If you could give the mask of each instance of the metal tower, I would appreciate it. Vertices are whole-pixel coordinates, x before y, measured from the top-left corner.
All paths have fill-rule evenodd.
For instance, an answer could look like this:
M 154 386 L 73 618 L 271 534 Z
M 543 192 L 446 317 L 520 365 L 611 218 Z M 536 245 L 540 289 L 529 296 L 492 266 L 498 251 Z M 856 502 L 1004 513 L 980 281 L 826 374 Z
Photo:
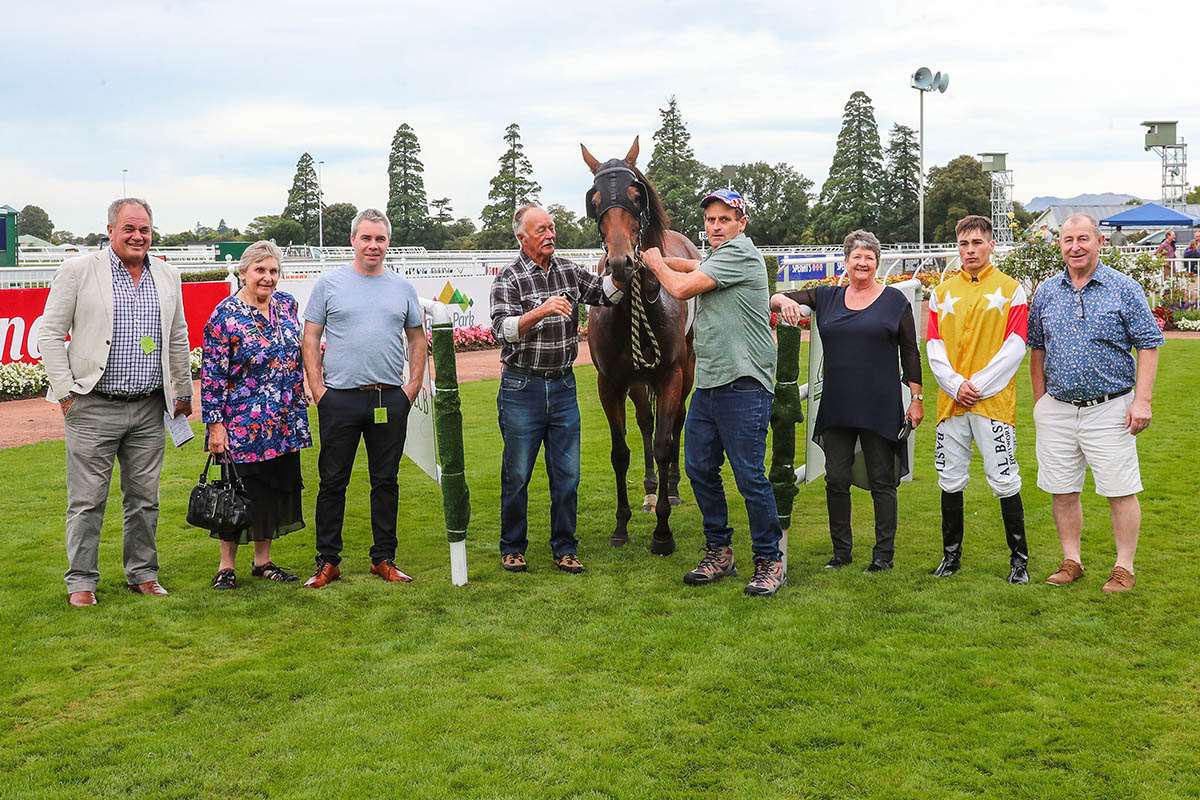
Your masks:
M 989 174 L 991 179 L 991 214 L 994 239 L 998 245 L 1011 245 L 1014 240 L 1012 225 L 1014 221 L 1013 204 L 1012 196 L 1014 183 L 1012 171 L 1006 168 L 1006 153 L 979 153 L 984 172 Z
M 1162 204 L 1167 207 L 1185 210 L 1185 199 L 1188 191 L 1186 143 L 1176 133 L 1177 121 L 1147 121 L 1140 124 L 1147 128 L 1145 136 L 1145 150 L 1152 150 L 1160 155 L 1162 164 Z

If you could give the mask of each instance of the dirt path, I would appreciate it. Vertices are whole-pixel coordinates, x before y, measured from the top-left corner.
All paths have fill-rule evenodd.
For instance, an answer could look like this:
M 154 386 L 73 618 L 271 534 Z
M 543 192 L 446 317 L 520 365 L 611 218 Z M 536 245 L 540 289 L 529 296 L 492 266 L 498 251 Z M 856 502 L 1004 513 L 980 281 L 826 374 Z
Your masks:
M 8 448 L 52 440 L 61 440 L 64 436 L 63 418 L 57 404 L 49 403 L 43 397 L 25 400 L 0 402 L 0 449 Z M 457 357 L 457 370 L 460 383 L 497 378 L 500 370 L 499 349 L 459 353 Z M 581 342 L 577 364 L 591 364 L 590 353 L 585 342 Z M 200 405 L 195 402 L 196 410 L 191 419 L 198 419 Z M 194 384 L 193 396 L 199 398 L 198 384 Z

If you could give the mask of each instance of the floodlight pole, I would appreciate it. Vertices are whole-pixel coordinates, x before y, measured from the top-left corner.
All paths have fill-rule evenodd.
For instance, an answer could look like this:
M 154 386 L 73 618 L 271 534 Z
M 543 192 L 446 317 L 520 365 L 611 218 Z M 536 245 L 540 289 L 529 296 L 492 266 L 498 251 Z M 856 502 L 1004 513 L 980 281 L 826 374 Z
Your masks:
M 319 231 L 319 248 L 323 248 L 323 199 L 322 174 L 323 160 L 318 162 L 318 209 Z
M 127 189 L 127 184 L 126 180 L 128 169 L 122 169 L 122 196 L 123 198 L 128 196 Z
M 924 215 L 925 175 L 924 160 L 924 113 L 923 108 L 925 91 L 918 87 L 919 101 L 919 159 L 920 163 L 919 184 L 919 247 L 922 252 L 925 246 Z

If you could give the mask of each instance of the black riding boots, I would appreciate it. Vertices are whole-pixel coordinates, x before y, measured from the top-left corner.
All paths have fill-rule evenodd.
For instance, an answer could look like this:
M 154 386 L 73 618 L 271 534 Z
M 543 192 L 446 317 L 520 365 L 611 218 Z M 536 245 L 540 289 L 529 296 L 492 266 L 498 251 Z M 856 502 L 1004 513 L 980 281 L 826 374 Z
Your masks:
M 1010 563 L 1011 569 L 1008 582 L 1014 584 L 1027 584 L 1029 580 L 1027 568 L 1028 554 L 1022 498 L 1018 493 L 1011 496 L 1000 499 L 1001 510 L 1007 542 L 1010 550 Z
M 964 514 L 963 493 L 941 491 L 942 532 L 943 544 L 943 559 L 932 574 L 939 577 L 951 576 L 958 572 L 961 566 L 961 558 L 964 529 Z
M 961 569 L 962 544 L 964 533 L 964 509 L 962 492 L 951 493 L 943 491 L 941 495 L 943 554 L 942 561 L 932 574 L 939 577 L 954 575 Z M 1022 500 L 1019 493 L 1000 499 L 1001 513 L 1010 554 L 1010 572 L 1007 581 L 1014 584 L 1027 584 L 1029 579 L 1027 570 L 1028 552 Z

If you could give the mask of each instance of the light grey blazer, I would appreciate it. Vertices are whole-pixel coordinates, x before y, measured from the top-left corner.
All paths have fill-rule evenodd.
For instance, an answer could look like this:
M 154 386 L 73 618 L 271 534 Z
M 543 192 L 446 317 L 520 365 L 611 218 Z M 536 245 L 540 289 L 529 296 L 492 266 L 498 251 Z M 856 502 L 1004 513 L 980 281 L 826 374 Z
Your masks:
M 64 261 L 54 277 L 41 322 L 38 343 L 50 384 L 48 399 L 57 402 L 72 392 L 78 395 L 90 393 L 100 378 L 107 364 L 113 332 L 113 287 L 109 249 Z M 185 320 L 180 278 L 177 272 L 160 259 L 150 257 L 149 263 L 160 305 L 161 341 L 167 345 L 160 349 L 166 408 L 173 409 L 175 397 L 192 395 L 187 325 Z

